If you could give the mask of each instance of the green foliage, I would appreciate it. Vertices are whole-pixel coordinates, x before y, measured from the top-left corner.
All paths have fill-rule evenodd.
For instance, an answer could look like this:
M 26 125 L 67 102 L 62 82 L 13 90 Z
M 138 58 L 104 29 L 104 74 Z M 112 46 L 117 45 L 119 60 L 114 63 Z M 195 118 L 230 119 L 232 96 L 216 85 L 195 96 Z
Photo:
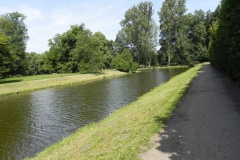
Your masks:
M 103 67 L 103 53 L 101 50 L 103 46 L 102 45 L 101 41 L 100 41 L 98 36 L 94 35 L 92 36 L 87 32 L 82 32 L 77 38 L 76 48 L 73 51 L 71 55 L 72 55 L 74 61 L 75 61 L 80 64 L 78 64 L 78 71 L 83 73 L 84 72 L 93 72 L 100 71 Z
M 185 14 L 186 10 L 185 4 L 186 0 L 165 0 L 162 7 L 160 12 L 158 12 L 160 19 L 160 28 L 161 32 L 160 37 L 160 42 L 159 40 L 161 46 L 159 54 L 160 65 L 161 64 L 175 65 L 182 64 L 186 64 L 192 66 L 197 63 L 207 61 L 208 59 L 206 44 L 206 33 L 205 18 L 205 14 L 202 10 L 198 10 L 193 14 Z M 167 57 L 167 62 L 165 61 Z
M 185 23 L 183 23 L 184 14 L 186 11 L 186 9 L 185 4 L 186 0 L 165 0 L 162 5 L 162 7 L 160 11 L 158 13 L 160 20 L 160 29 L 161 33 L 160 36 L 160 40 L 161 50 L 164 50 L 166 53 L 168 59 L 167 64 L 170 65 L 171 63 L 171 59 L 174 53 L 176 41 L 177 41 L 178 32 L 180 32 L 181 25 Z
M 232 77 L 233 80 L 240 80 L 240 1 L 228 0 L 222 0 L 221 6 L 219 12 L 219 16 L 218 23 L 214 23 L 210 29 L 211 36 L 211 40 L 209 50 L 209 54 L 211 62 L 212 65 L 221 71 L 225 72 Z
M 189 15 L 191 20 L 189 22 L 189 30 L 188 32 L 192 33 L 189 35 L 190 41 L 190 46 L 189 53 L 191 54 L 191 58 L 193 62 L 199 62 L 197 61 L 203 62 L 208 60 L 207 50 L 205 40 L 206 42 L 206 37 L 205 39 L 207 32 L 206 34 L 205 19 L 205 15 L 204 11 L 200 10 L 196 10 L 194 15 Z
M 10 71 L 10 68 L 12 64 L 12 58 L 13 60 L 12 54 L 9 49 L 8 42 L 9 42 L 9 38 L 5 35 L 1 33 L 0 34 L 0 78 L 4 77 L 5 74 Z
M 108 59 L 108 50 L 107 41 L 104 35 L 100 32 L 96 32 L 93 36 L 91 30 L 85 29 L 84 24 L 79 25 L 75 25 L 71 26 L 71 29 L 61 35 L 62 34 L 57 34 L 54 38 L 49 41 L 50 50 L 46 54 L 46 62 L 44 65 L 45 70 L 49 73 L 53 73 L 55 72 L 60 73 L 91 72 L 100 71 L 104 66 L 104 58 L 107 57 Z
M 27 34 L 27 28 L 24 22 L 26 16 L 22 14 L 17 12 L 12 12 L 14 13 L 8 13 L 1 16 L 0 24 L 0 28 L 3 34 L 4 34 L 9 37 L 9 49 L 12 53 L 14 58 L 13 57 L 13 62 L 11 66 L 11 68 L 8 74 L 14 75 L 19 74 L 24 74 L 26 65 L 25 57 L 25 53 L 26 45 L 28 38 L 29 38 Z
M 153 4 L 150 2 L 142 2 L 136 6 L 135 5 L 125 12 L 124 18 L 120 23 L 122 27 L 122 29 L 118 32 L 116 40 L 120 45 L 121 46 L 121 50 L 124 48 L 129 48 L 129 49 L 132 53 L 139 64 L 141 63 L 145 64 L 147 63 L 151 63 L 152 52 L 155 51 L 155 45 L 154 40 L 156 39 L 157 35 L 155 24 L 152 19 L 153 11 Z
M 105 35 L 100 32 L 95 32 L 97 33 L 94 33 L 93 37 L 97 39 L 100 44 L 99 48 L 101 53 L 99 53 L 103 56 L 101 60 L 103 62 L 103 66 L 102 67 L 104 68 L 108 68 L 109 70 L 111 62 L 113 58 L 113 55 L 115 51 L 114 50 L 115 45 L 113 41 L 108 41 L 105 36 Z
M 45 72 L 43 67 L 44 63 L 44 58 L 45 54 L 38 54 L 34 52 L 30 52 L 32 53 L 27 53 L 26 56 L 27 66 L 25 72 L 26 75 L 33 75 L 44 74 Z
M 209 59 L 211 63 L 211 65 L 215 66 L 217 65 L 216 62 L 217 64 L 216 58 L 217 58 L 215 53 L 217 52 L 215 50 L 217 46 L 216 41 L 217 32 L 218 28 L 218 22 L 216 21 L 217 22 L 213 22 L 209 29 L 210 37 L 209 47 L 208 51 L 209 55 Z
M 124 51 L 122 53 L 118 55 L 113 59 L 111 64 L 112 68 L 116 69 L 120 71 L 127 72 L 135 72 L 137 70 L 138 66 L 139 65 L 135 62 L 133 62 L 133 57 L 129 50 L 128 49 L 124 49 Z
M 119 47 L 118 49 L 118 43 L 117 43 L 112 40 L 108 40 L 107 41 L 106 40 L 108 49 L 107 53 L 103 55 L 104 68 L 110 69 L 111 68 L 111 64 L 112 60 L 115 56 L 117 53 L 122 53 L 118 51 Z
M 206 30 L 207 34 L 206 39 L 206 43 L 207 49 L 209 49 L 209 45 L 211 37 L 211 35 L 210 30 L 209 30 L 213 23 L 215 23 L 218 19 L 220 7 L 220 5 L 218 5 L 214 12 L 208 11 L 207 10 L 205 21 Z

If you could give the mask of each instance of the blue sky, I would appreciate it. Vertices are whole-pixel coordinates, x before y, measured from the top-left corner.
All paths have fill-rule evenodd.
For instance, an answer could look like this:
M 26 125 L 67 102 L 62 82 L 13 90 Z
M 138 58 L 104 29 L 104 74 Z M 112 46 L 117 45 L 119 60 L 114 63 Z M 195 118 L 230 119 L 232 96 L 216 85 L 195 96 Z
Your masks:
M 124 17 L 124 13 L 130 8 L 134 5 L 137 5 L 144 0 L 66 0 L 0 0 L 0 15 L 17 11 L 27 16 L 25 23 L 28 29 L 28 36 L 30 37 L 27 44 L 27 52 L 33 52 L 42 53 L 49 49 L 48 44 L 48 40 L 58 33 L 62 34 L 62 33 L 67 31 L 71 25 L 84 23 L 86 28 L 94 32 L 100 31 L 105 35 L 107 39 L 115 40 L 116 34 L 121 28 L 119 24 Z M 221 0 L 187 0 L 186 5 L 188 12 L 192 13 L 196 10 L 201 9 L 205 11 L 209 10 L 214 11 Z M 154 7 L 154 15 L 153 17 L 159 26 L 159 19 L 157 13 L 160 9 L 164 0 L 152 0 Z

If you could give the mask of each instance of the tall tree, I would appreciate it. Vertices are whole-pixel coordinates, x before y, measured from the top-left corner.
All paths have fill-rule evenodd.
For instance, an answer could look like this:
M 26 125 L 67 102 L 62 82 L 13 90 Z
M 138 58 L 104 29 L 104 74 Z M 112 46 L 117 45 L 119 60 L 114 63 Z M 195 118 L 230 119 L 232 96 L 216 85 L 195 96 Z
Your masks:
M 110 50 L 111 47 L 113 50 L 114 45 L 113 47 L 114 43 L 112 42 L 107 40 L 104 34 L 100 32 L 95 32 L 97 33 L 94 33 L 93 37 L 97 39 L 98 39 L 98 40 L 100 43 L 100 48 L 101 54 L 103 57 L 102 56 L 103 60 L 102 58 L 104 64 L 103 67 L 104 68 L 110 68 L 111 63 L 113 56 Z
M 147 39 L 148 41 L 147 40 L 148 48 L 145 50 L 148 51 L 146 55 L 146 60 L 149 67 L 151 66 L 152 62 L 153 61 L 154 61 L 157 55 L 157 48 L 159 45 L 158 36 L 159 32 L 159 28 L 154 20 L 152 19 L 151 23 L 150 38 Z
M 206 32 L 205 19 L 205 15 L 204 11 L 200 10 L 196 10 L 194 14 L 194 15 L 189 14 L 189 34 L 190 32 L 189 37 L 191 41 L 191 46 L 189 49 L 190 53 L 192 56 L 192 61 L 199 62 L 197 61 L 203 62 L 208 60 L 207 50 L 206 43 L 206 37 L 207 33 Z
M 161 50 L 163 50 L 165 51 L 168 58 L 168 62 L 167 63 L 169 66 L 171 63 L 171 59 L 173 55 L 175 52 L 175 47 L 177 40 L 179 34 L 178 33 L 180 30 L 181 26 L 183 22 L 184 14 L 186 11 L 186 9 L 185 4 L 186 0 L 165 0 L 163 3 L 161 10 L 158 13 L 160 20 L 160 40 L 159 42 L 161 46 Z
M 216 52 L 218 43 L 217 45 L 216 41 L 218 28 L 218 21 L 216 21 L 212 23 L 212 26 L 211 24 L 209 28 L 210 38 L 209 45 L 208 49 L 209 59 L 212 66 L 217 66 L 217 62 L 216 58 L 217 60 L 216 55 L 217 57 Z
M 207 48 L 209 47 L 210 39 L 211 34 L 210 36 L 210 30 L 209 30 L 212 24 L 216 22 L 218 19 L 220 7 L 220 5 L 218 5 L 216 9 L 214 10 L 216 11 L 211 12 L 210 10 L 206 12 L 205 24 L 206 28 L 207 35 L 206 38 L 206 44 Z
M 77 72 L 78 68 L 78 62 L 74 61 L 73 55 L 73 51 L 76 46 L 77 40 L 78 35 L 85 31 L 84 23 L 80 25 L 72 25 L 68 31 L 63 33 L 64 34 L 56 34 L 53 39 L 50 39 L 49 42 L 50 49 L 49 52 L 46 52 L 47 62 L 44 67 L 49 70 L 50 74 L 52 72 L 59 72 L 64 73 L 69 72 L 67 73 Z
M 4 77 L 5 74 L 9 72 L 12 61 L 12 55 L 10 51 L 8 46 L 9 38 L 5 35 L 1 33 L 0 34 L 0 78 Z
M 139 65 L 135 62 L 133 62 L 133 57 L 129 50 L 128 49 L 124 49 L 124 51 L 120 54 L 119 54 L 112 60 L 111 67 L 120 71 L 127 72 L 135 72 L 137 70 L 138 66 Z
M 14 57 L 13 62 L 13 64 L 9 73 L 10 74 L 24 74 L 25 66 L 26 62 L 25 61 L 25 53 L 26 45 L 27 41 L 29 38 L 27 34 L 27 28 L 24 22 L 26 16 L 22 14 L 17 12 L 12 12 L 14 13 L 8 13 L 1 16 L 2 20 L 0 22 L 0 26 L 2 33 L 9 37 L 9 48 L 11 52 L 12 52 Z
M 99 38 L 98 34 L 92 36 L 91 32 L 89 31 L 85 31 L 87 32 L 81 32 L 81 34 L 78 34 L 77 39 L 76 46 L 74 49 L 71 53 L 72 56 L 74 61 L 76 61 L 78 64 L 78 71 L 81 72 L 91 72 L 100 71 L 103 67 L 104 63 L 103 62 L 103 52 L 101 51 L 102 47 L 102 44 Z
M 146 63 L 147 55 L 151 53 L 152 49 L 153 49 L 150 43 L 153 36 L 152 27 L 153 27 L 152 22 L 153 8 L 152 10 L 153 4 L 150 2 L 142 2 L 136 6 L 134 5 L 133 7 L 126 11 L 125 15 L 125 19 L 121 20 L 122 31 L 120 32 L 122 36 L 127 43 L 127 45 L 136 58 L 138 62 L 138 64 L 142 63 Z
M 34 52 L 30 52 L 32 53 L 26 53 L 26 59 L 27 63 L 26 72 L 25 70 L 26 75 L 34 75 L 41 74 L 45 73 L 43 68 L 44 62 L 44 58 L 45 54 L 38 54 Z
M 117 48 L 117 52 L 120 53 L 125 49 L 123 48 L 131 48 L 130 44 L 128 43 L 127 34 L 125 32 L 124 28 L 120 29 L 122 30 L 119 30 L 116 36 L 115 42 L 116 42 L 118 47 Z

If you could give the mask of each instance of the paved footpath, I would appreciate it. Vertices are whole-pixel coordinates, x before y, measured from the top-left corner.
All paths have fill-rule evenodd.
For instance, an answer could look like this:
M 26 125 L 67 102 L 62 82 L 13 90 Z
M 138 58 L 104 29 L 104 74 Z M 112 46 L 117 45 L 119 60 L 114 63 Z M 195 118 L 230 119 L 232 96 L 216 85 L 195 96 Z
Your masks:
M 170 120 L 166 124 L 165 128 L 158 134 L 152 137 L 151 141 L 154 145 L 154 147 L 139 156 L 146 160 L 240 160 L 240 88 L 238 83 L 232 83 L 230 79 L 217 71 L 209 65 L 204 65 L 195 79 Z

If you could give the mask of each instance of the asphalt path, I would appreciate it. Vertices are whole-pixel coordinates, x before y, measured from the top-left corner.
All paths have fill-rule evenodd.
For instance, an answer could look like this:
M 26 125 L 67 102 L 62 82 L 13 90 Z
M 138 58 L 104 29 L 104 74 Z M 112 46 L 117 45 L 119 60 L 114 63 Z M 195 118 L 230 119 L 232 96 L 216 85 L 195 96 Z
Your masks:
M 197 77 L 196 77 L 185 95 L 170 119 L 166 124 L 163 130 L 161 130 L 159 134 L 154 135 L 151 139 L 153 147 L 140 155 L 140 159 L 151 160 L 240 160 L 240 90 L 239 83 L 234 83 L 227 77 L 223 74 L 219 72 L 209 65 L 204 65 L 199 72 Z

